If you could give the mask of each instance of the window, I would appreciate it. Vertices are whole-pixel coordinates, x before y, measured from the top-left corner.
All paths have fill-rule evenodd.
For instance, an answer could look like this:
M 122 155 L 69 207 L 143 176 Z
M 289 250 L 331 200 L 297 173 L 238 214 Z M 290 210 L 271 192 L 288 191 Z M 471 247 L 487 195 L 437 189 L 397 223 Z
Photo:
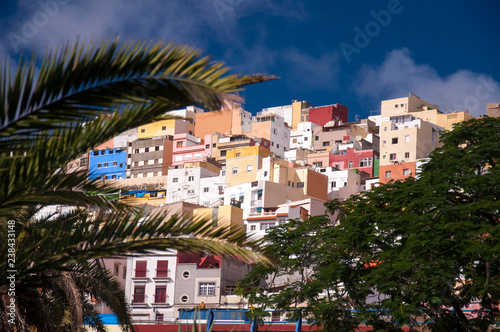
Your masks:
M 214 148 L 216 148 L 216 143 L 213 143 L 212 146 Z
M 201 153 L 194 153 L 194 159 L 200 159 L 201 157 Z
M 336 186 L 336 181 L 332 181 L 331 184 L 331 188 L 337 187 Z
M 185 160 L 191 160 L 192 158 L 192 154 L 186 154 L 184 157 Z
M 291 184 L 292 188 L 294 188 L 294 184 L 296 183 L 292 182 Z
M 114 265 L 114 275 L 117 276 L 119 275 L 119 270 L 120 264 L 116 263 Z
M 188 279 L 190 276 L 190 272 L 188 271 L 183 271 L 182 276 L 184 279 Z
M 148 160 L 145 160 L 144 163 L 144 165 L 148 165 Z
M 228 295 L 236 295 L 236 286 L 226 286 L 225 289 L 225 294 Z
M 98 163 L 97 166 L 97 168 L 102 168 L 102 163 Z
M 204 187 L 204 192 L 207 193 L 209 192 L 209 187 Z
M 293 143 L 297 143 L 297 138 L 294 138 L 293 141 Z
M 193 135 L 193 132 L 191 131 L 188 132 L 190 133 L 188 134 Z
M 116 175 L 112 175 L 111 178 L 112 179 L 116 179 Z
M 128 153 L 127 158 L 131 158 L 131 154 L 129 154 Z
M 137 262 L 136 260 L 135 277 L 138 278 L 142 278 L 146 277 L 147 271 L 147 261 L 143 260 L 138 260 Z
M 168 277 L 168 261 L 166 260 L 158 260 L 157 262 L 156 277 Z
M 207 149 L 211 148 L 210 147 L 210 144 L 206 144 L 205 147 Z
M 149 148 L 145 148 L 145 152 L 149 152 Z
M 222 186 L 218 186 L 218 190 L 221 191 L 225 190 L 224 189 L 224 187 Z
M 159 163 L 159 159 L 154 159 L 154 164 L 158 164 Z
M 158 176 L 158 172 L 153 172 L 153 176 Z
M 398 142 L 398 138 L 396 137 L 397 138 L 392 138 L 392 144 L 397 144 Z
M 181 148 L 183 146 L 183 142 L 181 141 L 182 142 L 177 142 L 176 145 L 177 148 Z
M 400 104 L 401 109 L 403 106 L 404 108 L 404 104 Z
M 134 288 L 133 303 L 144 303 L 145 301 L 145 286 L 135 286 Z
M 237 174 L 238 172 L 238 167 L 233 167 L 232 170 L 232 174 Z
M 330 142 L 329 141 L 325 141 L 324 143 L 323 141 L 323 146 L 329 146 L 330 144 Z
M 125 267 L 123 267 L 123 273 L 122 278 L 125 279 L 126 279 L 127 268 Z
M 322 162 L 313 162 L 313 167 L 322 167 Z
M 188 181 L 190 182 L 194 181 L 194 176 L 188 176 Z
M 404 169 L 403 171 L 403 175 L 406 176 L 412 175 L 411 174 L 411 170 L 409 169 Z
M 260 226 L 260 230 L 267 230 L 271 227 L 274 227 L 275 225 L 274 221 L 273 223 L 261 223 Z
M 319 136 L 315 136 L 315 141 L 318 141 L 319 140 Z
M 348 161 L 348 167 L 349 169 L 353 168 L 353 161 Z
M 384 131 L 387 131 L 387 127 L 384 127 Z
M 391 158 L 389 158 L 392 162 L 392 160 L 396 160 L 396 155 L 394 152 L 392 155 L 391 153 L 389 157 Z
M 289 179 L 288 184 L 289 187 L 291 185 L 291 181 Z
M 391 171 L 386 171 L 385 173 L 385 177 L 388 178 L 392 177 L 391 176 Z
M 103 167 L 108 167 L 109 165 L 109 163 L 104 163 Z
M 173 183 L 178 183 L 178 178 L 173 178 Z
M 187 193 L 189 195 L 193 195 L 194 194 L 194 190 L 190 189 L 192 190 L 188 190 Z
M 279 148 L 279 144 L 277 144 L 277 148 Z
M 365 167 L 372 166 L 372 158 L 361 158 L 360 161 L 360 167 Z
M 267 177 L 268 173 L 267 171 L 264 171 L 264 177 Z
M 205 282 L 203 282 L 199 284 L 199 296 L 214 296 L 215 294 L 215 283 Z
M 304 137 L 304 141 L 308 141 L 308 137 Z
M 100 155 L 104 155 L 105 154 L 105 150 L 100 150 Z
M 271 146 L 274 146 L 274 142 L 271 142 Z
M 225 157 L 227 152 L 227 150 L 223 150 L 220 152 L 220 156 Z
M 410 137 L 411 136 L 407 135 L 405 137 L 405 143 L 411 142 L 410 141 Z
M 113 162 L 113 166 L 117 166 L 117 162 L 115 162 L 117 161 Z
M 397 105 L 396 103 L 395 108 L 398 108 L 398 104 Z
M 141 129 L 141 133 L 145 133 L 145 129 Z
M 251 231 L 255 231 L 256 229 L 256 225 L 251 225 L 250 228 Z
M 121 168 L 123 168 L 123 163 L 120 163 L 119 166 Z
M 253 170 L 253 165 L 247 165 L 247 172 L 252 172 Z
M 164 320 L 164 314 L 163 314 L 156 312 L 155 317 L 155 323 L 158 324 L 162 323 Z M 162 303 L 164 303 L 163 301 Z
M 166 303 L 166 286 L 156 286 L 155 295 L 155 299 L 154 303 Z
M 297 184 L 297 188 L 304 188 L 305 185 L 304 182 L 298 182 Z
M 186 303 L 189 299 L 187 295 L 183 295 L 182 297 L 181 295 L 181 302 Z
M 410 157 L 410 153 L 409 152 L 405 152 L 405 158 L 409 158 Z
M 163 131 L 166 130 L 166 126 L 162 126 L 162 129 Z
M 139 153 L 139 149 L 135 149 L 135 153 Z

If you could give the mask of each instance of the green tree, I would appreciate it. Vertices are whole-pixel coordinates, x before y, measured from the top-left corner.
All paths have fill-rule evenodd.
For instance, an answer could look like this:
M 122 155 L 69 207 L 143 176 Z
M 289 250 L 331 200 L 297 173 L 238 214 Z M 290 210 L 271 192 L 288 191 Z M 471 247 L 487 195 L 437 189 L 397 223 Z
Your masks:
M 431 154 L 418 179 L 410 178 L 403 182 L 397 181 L 351 197 L 343 202 L 333 201 L 326 204 L 339 225 L 333 227 L 324 216 L 311 218 L 307 223 L 318 225 L 302 231 L 293 222 L 289 233 L 286 227 L 269 232 L 270 250 L 283 264 L 278 268 L 257 268 L 246 282 L 255 282 L 269 275 L 269 271 L 282 273 L 299 272 L 302 267 L 291 258 L 301 256 L 311 242 L 322 244 L 310 248 L 316 260 L 310 282 L 304 285 L 287 285 L 285 289 L 302 297 L 300 301 L 309 302 L 306 308 L 312 318 L 329 330 L 356 325 L 362 322 L 381 330 L 395 329 L 404 325 L 411 326 L 424 325 L 434 331 L 483 331 L 499 320 L 500 282 L 500 201 L 500 169 L 498 165 L 500 158 L 500 119 L 482 118 L 467 121 L 455 126 L 454 130 L 442 133 L 443 146 Z M 256 289 L 247 289 L 247 294 L 256 302 L 276 304 L 286 310 L 292 302 L 278 301 L 282 296 L 268 296 Z M 283 238 L 288 238 L 291 252 L 275 251 Z M 474 303 L 482 310 L 464 311 Z
M 113 310 L 124 330 L 131 329 L 131 320 L 123 292 L 108 271 L 103 268 L 100 259 L 167 248 L 236 256 L 248 259 L 266 260 L 263 256 L 250 249 L 259 249 L 256 244 L 246 241 L 244 233 L 223 229 L 214 230 L 206 221 L 190 221 L 175 217 L 168 219 L 162 214 L 150 216 L 115 201 L 108 200 L 98 193 L 111 189 L 98 181 L 89 181 L 86 174 L 65 172 L 67 163 L 121 132 L 153 121 L 170 118 L 165 112 L 195 104 L 208 109 L 218 109 L 227 98 L 247 84 L 264 81 L 272 78 L 264 75 L 245 76 L 227 75 L 229 69 L 192 48 L 161 43 L 120 42 L 116 40 L 66 46 L 61 51 L 48 52 L 41 62 L 35 57 L 21 58 L 15 72 L 6 62 L 0 73 L 0 254 L 2 265 L 0 272 L 0 330 L 12 330 L 10 301 L 14 299 L 15 324 L 18 330 L 61 331 L 82 331 L 84 322 L 104 331 L 103 326 L 89 300 L 91 296 L 104 302 Z M 43 216 L 38 212 L 45 206 L 56 204 L 77 207 L 72 213 Z M 11 280 L 15 286 L 14 296 L 10 296 Z M 15 279 L 7 279 L 14 274 L 8 270 L 16 270 Z M 90 209 L 100 211 L 96 215 L 88 213 Z

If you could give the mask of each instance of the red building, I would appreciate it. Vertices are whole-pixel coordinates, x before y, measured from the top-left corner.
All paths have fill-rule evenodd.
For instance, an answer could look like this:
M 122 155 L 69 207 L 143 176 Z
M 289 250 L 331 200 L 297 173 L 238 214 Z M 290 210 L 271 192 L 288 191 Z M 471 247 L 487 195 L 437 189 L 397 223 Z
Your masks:
M 329 165 L 337 167 L 339 169 L 356 169 L 361 170 L 369 174 L 369 177 L 374 177 L 374 171 L 375 159 L 379 159 L 379 152 L 372 149 L 368 150 L 356 150 L 351 148 L 346 150 L 341 150 L 335 153 L 331 153 L 329 157 Z
M 331 121 L 335 121 L 338 126 L 340 120 L 343 124 L 348 122 L 348 107 L 340 104 L 334 104 L 332 105 L 324 106 L 312 108 L 309 109 L 309 121 L 322 126 Z

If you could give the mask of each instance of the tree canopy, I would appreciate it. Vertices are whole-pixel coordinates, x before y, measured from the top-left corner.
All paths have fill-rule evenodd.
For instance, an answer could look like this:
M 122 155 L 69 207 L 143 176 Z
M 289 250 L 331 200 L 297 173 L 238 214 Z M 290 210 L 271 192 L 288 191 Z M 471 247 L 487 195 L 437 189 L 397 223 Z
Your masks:
M 418 177 L 390 183 L 351 197 L 344 201 L 327 202 L 332 221 L 326 216 L 315 216 L 306 221 L 293 220 L 288 224 L 274 228 L 266 236 L 269 245 L 267 249 L 280 265 L 276 267 L 257 266 L 243 283 L 241 291 L 254 303 L 285 310 L 297 307 L 307 311 L 308 317 L 327 330 L 350 329 L 361 324 L 372 326 L 377 330 L 391 330 L 403 326 L 425 326 L 434 331 L 483 331 L 499 320 L 500 282 L 500 167 L 500 119 L 484 117 L 457 124 L 452 131 L 442 133 L 443 146 L 433 151 Z M 276 283 L 276 275 L 281 277 L 281 285 Z

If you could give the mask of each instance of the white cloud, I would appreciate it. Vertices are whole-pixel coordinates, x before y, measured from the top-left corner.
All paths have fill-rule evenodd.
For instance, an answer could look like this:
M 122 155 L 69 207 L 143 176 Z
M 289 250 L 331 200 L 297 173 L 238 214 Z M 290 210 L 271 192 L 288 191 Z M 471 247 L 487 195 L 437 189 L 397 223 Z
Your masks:
M 485 104 L 500 101 L 500 83 L 494 80 L 491 76 L 466 70 L 460 70 L 448 76 L 443 77 L 438 74 L 436 70 L 429 65 L 415 63 L 408 49 L 399 49 L 388 53 L 383 63 L 379 66 L 364 66 L 359 72 L 353 88 L 358 96 L 367 98 L 373 101 L 377 101 L 406 96 L 410 93 L 414 93 L 423 99 L 439 106 L 441 111 L 447 112 L 468 110 L 474 117 L 485 113 Z

